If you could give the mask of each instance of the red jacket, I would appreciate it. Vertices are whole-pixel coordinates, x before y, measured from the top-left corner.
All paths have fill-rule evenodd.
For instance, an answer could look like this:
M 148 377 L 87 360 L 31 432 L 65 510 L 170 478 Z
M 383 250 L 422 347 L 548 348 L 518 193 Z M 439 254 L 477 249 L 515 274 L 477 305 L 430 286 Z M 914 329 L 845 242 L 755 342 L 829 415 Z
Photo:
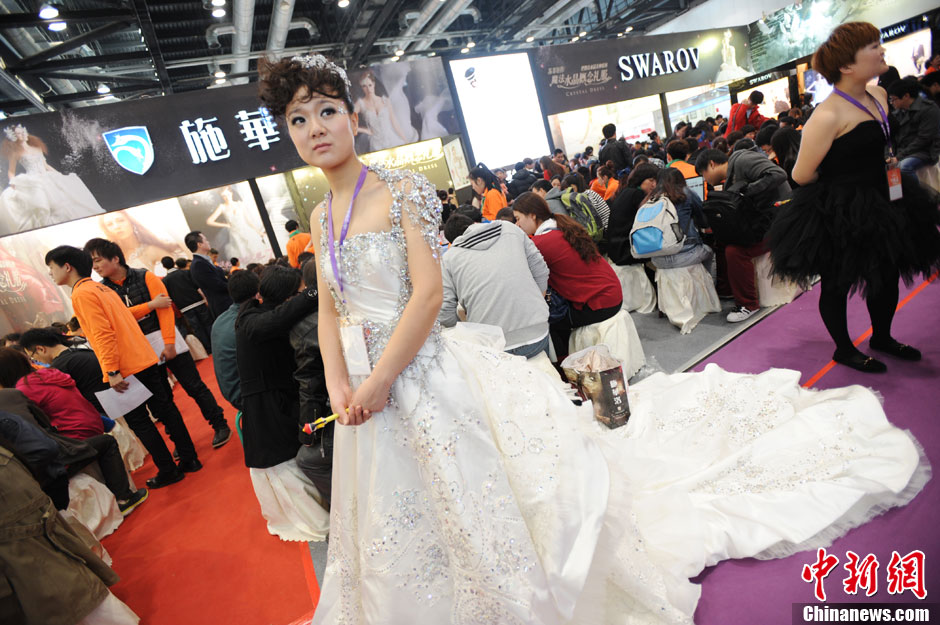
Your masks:
M 82 440 L 104 433 L 101 415 L 79 392 L 73 379 L 66 373 L 52 367 L 38 370 L 20 379 L 15 387 L 37 405 L 49 416 L 51 423 L 62 435 Z
M 592 310 L 598 310 L 622 304 L 622 290 L 620 281 L 608 263 L 601 256 L 590 262 L 585 262 L 564 238 L 560 230 L 552 230 L 535 236 L 531 239 L 542 255 L 549 269 L 549 286 L 570 302 L 575 309 L 581 310 L 585 304 Z
M 757 107 L 753 107 L 749 113 L 747 107 L 748 101 L 733 104 L 730 111 L 728 125 L 724 136 L 727 137 L 730 133 L 741 129 L 747 124 L 753 125 L 756 129 L 760 129 L 760 127 L 767 119 L 760 114 Z

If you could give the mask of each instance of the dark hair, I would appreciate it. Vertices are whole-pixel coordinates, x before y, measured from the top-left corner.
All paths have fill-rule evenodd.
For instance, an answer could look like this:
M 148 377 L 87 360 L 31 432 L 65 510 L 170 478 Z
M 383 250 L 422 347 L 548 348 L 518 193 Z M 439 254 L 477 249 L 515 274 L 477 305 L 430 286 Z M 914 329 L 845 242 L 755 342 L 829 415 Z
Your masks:
M 553 187 L 549 181 L 543 179 L 539 179 L 532 183 L 529 190 L 533 190 L 538 189 L 546 192 L 551 191 Z
M 210 254 L 219 254 L 219 251 L 215 248 L 210 248 L 209 253 Z
M 930 74 L 926 74 L 921 80 L 921 84 L 926 88 L 935 84 L 940 83 L 940 72 L 931 72 Z
M 686 201 L 687 197 L 686 190 L 687 189 L 684 176 L 677 168 L 668 167 L 658 172 L 656 187 L 648 195 L 647 199 L 657 199 L 664 195 L 668 198 L 675 204 L 680 204 Z
M 553 161 L 551 157 L 547 156 L 543 156 L 538 160 L 543 170 L 549 172 L 549 176 L 559 176 L 564 175 L 564 169 L 559 165 Z
M 688 147 L 690 154 L 696 152 L 699 148 L 699 142 L 697 138 L 691 136 L 684 139 Z
M 496 220 L 511 221 L 509 222 L 515 223 L 516 220 L 513 211 L 511 207 L 504 207 L 497 212 L 496 216 Z
M 77 317 L 73 316 L 67 323 L 67 326 L 70 331 L 75 332 L 82 328 L 81 327 Z
M 564 151 L 562 149 L 558 148 L 556 148 L 553 153 L 554 156 L 560 155 L 558 154 L 564 155 Z
M 284 302 L 298 291 L 302 280 L 301 272 L 293 267 L 284 267 L 276 264 L 266 268 L 262 273 L 258 291 L 265 303 L 272 304 L 276 306 Z
M 72 246 L 64 245 L 55 248 L 46 253 L 44 261 L 47 266 L 51 263 L 54 263 L 60 267 L 64 267 L 67 264 L 73 268 L 80 277 L 85 278 L 91 276 L 92 266 L 92 260 L 90 255 L 83 250 Z
M 712 148 L 726 153 L 730 152 L 728 141 L 725 137 L 719 137 L 714 140 L 712 144 Z
M 732 147 L 731 152 L 733 153 L 736 151 L 744 150 L 748 150 L 756 146 L 755 141 L 749 138 L 745 137 L 736 142 Z
M 247 270 L 245 271 L 239 271 L 230 276 L 227 282 L 227 286 L 229 294 L 235 304 L 239 305 L 251 299 L 258 293 L 260 280 L 257 274 L 252 271 Z
M 787 124 L 791 126 L 795 126 L 798 120 L 788 115 L 779 119 L 780 125 Z
M 37 346 L 51 347 L 59 345 L 68 346 L 69 344 L 67 337 L 60 332 L 52 328 L 32 328 L 23 333 L 18 342 L 25 350 L 31 350 Z
M 591 173 L 591 168 L 586 166 L 582 165 L 576 169 L 576 173 L 580 174 L 586 180 L 590 177 Z M 593 162 L 592 165 L 596 165 Z
M 237 266 L 239 262 L 239 259 L 236 257 L 232 257 L 229 261 L 231 266 Z
M 274 117 L 284 116 L 287 107 L 301 89 L 306 88 L 308 97 L 303 101 L 308 101 L 316 95 L 342 100 L 350 113 L 355 109 L 345 79 L 337 70 L 325 65 L 306 65 L 295 57 L 285 57 L 278 61 L 261 58 L 258 62 L 259 84 L 259 96 L 262 103 Z
M 33 369 L 29 359 L 24 353 L 15 349 L 8 347 L 0 347 L 0 386 L 7 389 L 15 388 L 18 380 L 31 373 Z
M 779 127 L 775 125 L 762 127 L 760 131 L 757 133 L 755 141 L 757 145 L 762 147 L 771 144 L 771 138 L 779 128 Z
M 583 156 L 586 157 L 590 155 L 593 155 L 594 150 L 593 146 L 586 146 L 584 149 Z
M 643 181 L 651 178 L 658 179 L 661 168 L 649 163 L 641 163 L 634 168 L 627 179 L 625 188 L 639 188 Z
M 733 146 L 736 142 L 744 137 L 745 133 L 740 130 L 736 130 L 728 134 L 726 138 L 729 146 Z
M 903 78 L 892 83 L 887 89 L 888 95 L 899 98 L 909 95 L 915 98 L 919 96 L 921 90 L 921 86 L 915 79 L 909 78 Z
M 290 219 L 285 224 L 285 228 L 288 232 L 292 232 L 297 229 L 298 229 L 299 225 L 296 220 Z
M 190 262 L 189 259 L 183 258 L 177 258 L 175 262 L 175 266 L 180 269 L 185 269 L 188 263 Z
M 435 191 L 440 201 L 444 202 L 447 200 L 448 196 L 447 192 L 445 190 L 439 189 Z
M 893 66 L 889 66 L 887 71 L 878 77 L 878 86 L 886 89 L 895 82 L 902 79 L 897 68 Z
M 802 119 L 803 115 L 802 109 L 798 107 L 794 107 L 789 110 L 789 116 L 797 120 Z
M 748 100 L 755 105 L 760 105 L 764 100 L 764 95 L 760 90 L 755 90 L 748 96 Z
M 466 231 L 474 222 L 471 218 L 464 214 L 456 213 L 450 216 L 444 227 L 444 234 L 449 243 L 452 243 Z
M 836 84 L 841 77 L 841 68 L 853 64 L 858 51 L 870 44 L 880 40 L 881 34 L 878 28 L 867 22 L 849 22 L 836 27 L 825 42 L 814 53 L 811 64 L 813 69 L 820 73 L 830 84 Z
M 461 214 L 467 216 L 475 223 L 481 223 L 483 218 L 481 210 L 471 205 L 462 205 L 452 212 L 452 215 L 457 214 Z
M 172 258 L 168 256 L 161 257 L 161 263 L 164 268 L 168 270 L 174 268 L 175 264 Z
M 202 231 L 193 231 L 184 236 L 184 243 L 190 252 L 196 252 L 198 245 L 202 236 Z
M 86 242 L 83 249 L 90 255 L 94 253 L 100 257 L 109 260 L 117 258 L 120 265 L 128 269 L 122 249 L 115 243 L 106 239 L 100 238 L 93 238 Z
M 530 192 L 522 193 L 513 203 L 513 211 L 532 216 L 540 223 L 554 218 L 564 238 L 584 262 L 588 262 L 601 258 L 596 244 L 584 228 L 573 219 L 563 214 L 552 214 L 545 200 L 537 194 Z
M 597 170 L 597 177 L 603 177 L 612 178 L 615 176 L 615 172 L 609 167 L 605 166 L 601 167 Z
M 251 263 L 245 267 L 247 273 L 254 273 L 255 275 L 260 277 L 261 270 L 263 269 L 263 265 L 259 263 Z M 228 282 L 231 283 L 231 277 Z M 301 259 L 299 255 L 298 260 Z
M 301 267 L 309 260 L 315 258 L 315 254 L 309 251 L 305 251 L 298 255 L 298 262 Z
M 527 157 L 522 160 L 524 166 L 527 166 L 534 163 L 533 159 Z
M 470 180 L 483 179 L 486 189 L 491 189 L 500 190 L 500 182 L 493 172 L 482 163 L 477 163 L 476 167 L 472 168 L 469 173 Z
M 666 149 L 667 154 L 670 158 L 684 160 L 688 157 L 689 151 L 689 146 L 684 140 L 679 139 L 671 141 L 667 144 Z
M 750 124 L 746 124 L 740 128 L 740 130 L 744 136 L 750 133 L 755 132 L 756 134 L 757 129 L 756 127 Z
M 780 166 L 790 175 L 798 155 L 801 141 L 801 134 L 793 127 L 781 128 L 775 132 L 771 139 L 771 144 Z
M 725 152 L 712 148 L 703 151 L 696 159 L 695 168 L 697 173 L 702 174 L 708 169 L 709 164 L 713 162 L 719 165 L 728 162 L 729 157 Z
M 613 123 L 608 123 L 602 127 L 602 132 L 604 137 L 608 139 L 615 137 L 616 133 L 616 127 Z
M 4 344 L 8 342 L 18 343 L 22 335 L 16 332 L 13 332 L 6 335 L 2 338 L 2 343 Z
M 303 282 L 304 286 L 308 288 L 313 287 L 315 288 L 317 284 L 316 262 L 309 262 L 313 259 L 313 255 L 311 253 L 310 257 L 301 262 L 300 263 Z
M 561 186 L 562 190 L 566 189 L 572 186 L 575 186 L 577 192 L 583 192 L 587 190 L 587 186 L 584 177 L 577 173 L 572 173 L 567 175 L 562 179 Z

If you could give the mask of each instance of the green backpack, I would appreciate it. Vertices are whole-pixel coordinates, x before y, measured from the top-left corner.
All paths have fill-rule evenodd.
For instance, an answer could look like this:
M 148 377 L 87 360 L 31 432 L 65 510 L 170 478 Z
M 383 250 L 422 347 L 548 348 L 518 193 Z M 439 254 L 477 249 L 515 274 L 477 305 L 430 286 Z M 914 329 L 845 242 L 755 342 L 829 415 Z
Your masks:
M 590 199 L 583 193 L 579 193 L 574 191 L 573 187 L 569 187 L 562 194 L 560 198 L 570 217 L 582 225 L 594 241 L 599 241 L 603 239 L 604 230 L 600 216 Z

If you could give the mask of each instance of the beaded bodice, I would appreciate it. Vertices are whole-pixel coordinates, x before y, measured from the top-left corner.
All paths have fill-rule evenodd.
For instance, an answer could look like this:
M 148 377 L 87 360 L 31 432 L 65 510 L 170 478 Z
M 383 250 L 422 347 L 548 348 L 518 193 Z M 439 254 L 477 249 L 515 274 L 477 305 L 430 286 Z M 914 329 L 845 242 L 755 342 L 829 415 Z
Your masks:
M 340 325 L 362 324 L 372 365 L 377 362 L 411 297 L 412 285 L 408 264 L 405 227 L 416 227 L 437 258 L 441 204 L 433 188 L 424 176 L 407 171 L 394 171 L 374 166 L 369 169 L 389 186 L 393 200 L 389 210 L 390 230 L 355 234 L 347 237 L 343 245 L 337 248 L 337 263 L 343 282 L 342 293 L 333 272 L 328 250 L 326 214 L 321 215 L 321 241 L 320 268 L 335 303 Z M 436 324 L 430 338 L 437 340 L 441 328 Z

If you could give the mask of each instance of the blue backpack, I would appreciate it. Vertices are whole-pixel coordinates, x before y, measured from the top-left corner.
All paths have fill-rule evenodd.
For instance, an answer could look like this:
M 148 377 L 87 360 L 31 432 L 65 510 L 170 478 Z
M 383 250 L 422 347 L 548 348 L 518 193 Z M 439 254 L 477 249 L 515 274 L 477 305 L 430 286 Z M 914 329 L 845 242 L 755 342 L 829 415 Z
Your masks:
M 687 237 L 681 230 L 679 223 L 677 209 L 668 197 L 662 195 L 657 198 L 651 198 L 638 209 L 630 235 L 631 251 L 634 258 L 649 258 L 674 254 L 681 251 Z

